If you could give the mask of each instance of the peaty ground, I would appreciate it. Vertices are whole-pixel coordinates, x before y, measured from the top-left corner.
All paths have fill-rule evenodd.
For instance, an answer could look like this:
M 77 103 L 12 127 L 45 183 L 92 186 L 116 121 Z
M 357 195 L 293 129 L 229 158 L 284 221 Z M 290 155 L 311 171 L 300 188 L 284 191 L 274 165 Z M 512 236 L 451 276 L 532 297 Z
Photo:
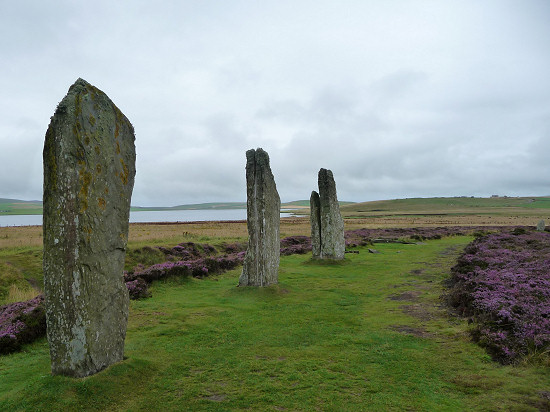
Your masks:
M 376 244 L 377 254 L 370 254 L 365 247 L 336 265 L 310 261 L 310 254 L 281 257 L 280 285 L 267 288 L 236 288 L 239 269 L 217 277 L 201 279 L 173 279 L 153 284 L 151 299 L 132 301 L 126 345 L 126 360 L 94 376 L 78 380 L 50 375 L 48 348 L 45 339 L 29 346 L 22 352 L 0 358 L 0 410 L 60 411 L 65 410 L 274 410 L 331 410 L 335 411 L 372 410 L 462 411 L 467 410 L 547 410 L 549 406 L 550 376 L 547 365 L 500 366 L 469 339 L 467 323 L 450 315 L 442 305 L 443 283 L 458 255 L 471 238 L 453 237 L 417 244 Z

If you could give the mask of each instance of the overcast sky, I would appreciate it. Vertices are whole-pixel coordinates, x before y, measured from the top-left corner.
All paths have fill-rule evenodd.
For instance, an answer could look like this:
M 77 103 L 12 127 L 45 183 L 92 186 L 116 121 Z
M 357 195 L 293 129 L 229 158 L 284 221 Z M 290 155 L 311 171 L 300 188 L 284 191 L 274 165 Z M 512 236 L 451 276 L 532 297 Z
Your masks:
M 550 195 L 550 0 L 437 0 L 429 1 L 383 0 L 302 0 L 88 1 L 0 0 L 0 198 L 42 199 L 42 148 L 49 120 L 71 84 L 81 77 L 105 92 L 131 121 L 136 131 L 137 169 L 133 205 L 171 205 L 216 201 L 245 201 L 245 150 L 260 147 L 268 152 L 281 201 L 308 199 L 317 186 L 317 172 L 321 167 L 333 170 L 340 200 L 359 201 L 408 197 L 518 195 Z

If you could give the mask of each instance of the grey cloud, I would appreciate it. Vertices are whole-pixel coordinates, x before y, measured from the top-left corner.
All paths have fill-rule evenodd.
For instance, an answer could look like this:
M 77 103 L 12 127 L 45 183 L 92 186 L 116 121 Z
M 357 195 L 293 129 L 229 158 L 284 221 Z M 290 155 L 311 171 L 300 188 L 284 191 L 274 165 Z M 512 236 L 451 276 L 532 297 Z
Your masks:
M 137 168 L 134 204 L 175 204 L 220 200 L 245 200 L 244 153 L 248 148 L 263 147 L 269 154 L 282 201 L 308 197 L 316 182 L 319 167 L 333 169 L 341 199 L 362 200 L 409 196 L 508 194 L 550 195 L 548 151 L 550 104 L 550 60 L 547 51 L 549 3 L 537 0 L 523 4 L 490 0 L 485 2 L 414 4 L 410 2 L 349 1 L 344 6 L 331 1 L 208 2 L 128 3 L 99 1 L 93 6 L 67 1 L 6 3 L 0 16 L 0 52 L 7 63 L 0 66 L 0 197 L 41 198 L 41 153 L 45 131 L 55 107 L 75 80 L 81 76 L 107 93 L 132 122 L 136 130 Z

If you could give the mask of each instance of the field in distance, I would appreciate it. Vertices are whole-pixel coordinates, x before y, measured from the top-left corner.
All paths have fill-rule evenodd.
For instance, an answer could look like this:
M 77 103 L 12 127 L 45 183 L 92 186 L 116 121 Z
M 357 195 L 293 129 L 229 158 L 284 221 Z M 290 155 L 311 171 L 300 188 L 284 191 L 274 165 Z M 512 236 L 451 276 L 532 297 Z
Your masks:
M 165 211 L 188 210 L 216 210 L 239 209 L 246 209 L 247 205 L 246 202 L 213 202 L 211 203 L 188 204 L 166 207 L 148 207 L 132 206 L 131 211 L 135 212 L 142 211 Z M 8 199 L 0 198 L 0 215 L 34 215 L 43 213 L 42 201 L 36 200 L 26 201 L 14 199 Z M 289 210 L 309 208 L 309 200 L 299 200 L 280 204 L 282 209 Z M 340 202 L 341 205 L 347 205 L 353 202 Z
M 536 210 L 550 210 L 550 197 L 493 197 L 487 198 L 465 197 L 437 197 L 435 198 L 416 198 L 385 200 L 356 203 L 344 206 L 341 209 L 343 214 L 350 215 L 395 215 L 396 213 L 409 215 L 414 214 L 420 215 L 447 214 L 454 213 L 458 214 L 479 213 L 492 214 L 503 212 L 509 213 L 512 211 L 516 212 L 531 213 Z
M 26 201 L 14 199 L 8 199 L 0 198 L 0 215 L 37 215 L 42 214 L 42 201 L 34 200 L 30 201 Z
M 418 198 L 387 200 L 356 203 L 340 207 L 344 219 L 364 219 L 368 226 L 387 227 L 444 226 L 510 225 L 535 226 L 541 219 L 550 222 L 550 197 L 495 197 L 485 198 L 463 197 L 449 197 L 445 198 Z

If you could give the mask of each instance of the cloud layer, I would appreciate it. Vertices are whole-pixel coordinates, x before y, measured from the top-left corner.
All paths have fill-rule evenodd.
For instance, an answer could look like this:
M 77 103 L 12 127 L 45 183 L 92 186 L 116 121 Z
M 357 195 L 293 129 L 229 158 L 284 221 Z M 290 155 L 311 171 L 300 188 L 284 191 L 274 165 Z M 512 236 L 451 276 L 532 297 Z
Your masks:
M 42 198 L 42 145 L 50 117 L 72 83 L 80 76 L 106 92 L 134 124 L 138 157 L 134 205 L 170 205 L 211 201 L 244 201 L 246 196 L 244 170 L 246 149 L 261 147 L 268 151 L 282 201 L 307 199 L 316 186 L 317 172 L 321 167 L 333 169 L 340 199 L 358 201 L 419 196 L 490 195 L 550 195 L 550 162 L 546 161 L 550 142 L 550 25 L 550 4 L 544 0 L 512 1 L 352 1 L 169 1 L 158 3 L 144 1 L 50 2 L 24 1 L 3 3 L 0 19 L 0 50 L 4 63 L 0 68 L 0 197 Z

